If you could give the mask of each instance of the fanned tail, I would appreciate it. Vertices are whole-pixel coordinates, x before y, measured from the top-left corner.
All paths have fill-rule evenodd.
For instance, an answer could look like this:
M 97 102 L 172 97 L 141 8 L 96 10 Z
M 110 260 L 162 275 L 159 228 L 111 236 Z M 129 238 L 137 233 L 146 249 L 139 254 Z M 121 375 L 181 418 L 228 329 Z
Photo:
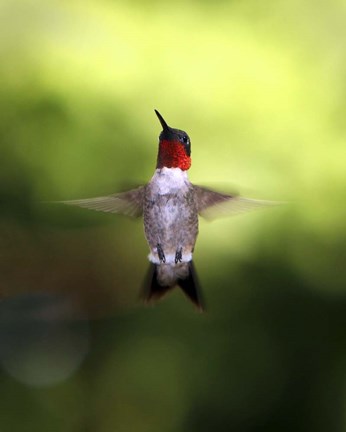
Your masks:
M 169 264 L 151 264 L 144 284 L 143 297 L 146 302 L 150 302 L 158 300 L 164 296 L 165 294 L 176 286 L 179 286 L 185 294 L 200 311 L 204 311 L 204 303 L 202 299 L 201 293 L 195 269 L 192 261 L 187 263 Z

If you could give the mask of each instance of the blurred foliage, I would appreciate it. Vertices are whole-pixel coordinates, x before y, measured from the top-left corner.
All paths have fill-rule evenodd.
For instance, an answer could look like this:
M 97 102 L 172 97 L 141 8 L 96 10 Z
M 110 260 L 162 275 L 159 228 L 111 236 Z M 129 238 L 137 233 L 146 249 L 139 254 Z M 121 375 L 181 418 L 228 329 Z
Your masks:
M 1 430 L 22 431 L 168 431 L 346 431 L 346 382 L 345 373 L 346 297 L 345 164 L 346 126 L 346 9 L 344 1 L 212 1 L 144 2 L 3 0 L 0 4 L 0 204 L 0 286 L 3 299 L 0 306 Z M 88 197 L 112 193 L 149 180 L 154 168 L 160 127 L 152 109 L 158 108 L 171 126 L 187 130 L 192 139 L 193 165 L 189 176 L 193 182 L 231 190 L 235 188 L 247 196 L 290 201 L 288 206 L 210 223 L 201 222 L 195 260 L 209 309 L 205 315 L 197 314 L 178 289 L 152 309 L 136 301 L 146 267 L 147 248 L 140 223 L 121 217 L 62 207 L 46 201 Z

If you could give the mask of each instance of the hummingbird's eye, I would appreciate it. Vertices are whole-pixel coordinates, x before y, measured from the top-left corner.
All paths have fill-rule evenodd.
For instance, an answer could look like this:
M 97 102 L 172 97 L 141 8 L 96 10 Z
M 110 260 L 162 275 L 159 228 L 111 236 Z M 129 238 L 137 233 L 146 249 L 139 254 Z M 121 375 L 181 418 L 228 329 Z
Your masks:
M 189 144 L 189 139 L 185 134 L 182 138 L 183 143 L 185 144 Z

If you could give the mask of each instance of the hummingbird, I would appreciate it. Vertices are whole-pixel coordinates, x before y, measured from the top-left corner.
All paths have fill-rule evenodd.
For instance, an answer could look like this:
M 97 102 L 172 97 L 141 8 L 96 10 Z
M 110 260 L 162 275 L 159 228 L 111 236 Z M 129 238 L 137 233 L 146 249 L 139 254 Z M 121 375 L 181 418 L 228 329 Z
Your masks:
M 191 140 L 186 132 L 169 126 L 159 112 L 154 110 L 163 129 L 160 134 L 156 167 L 154 174 L 149 183 L 128 191 L 94 198 L 60 201 L 62 203 L 103 212 L 117 213 L 136 218 L 143 217 L 145 235 L 150 251 L 148 258 L 150 262 L 150 266 L 143 290 L 143 297 L 146 302 L 157 300 L 162 297 L 173 288 L 178 286 L 201 312 L 205 309 L 198 280 L 193 261 L 193 254 L 199 230 L 199 216 L 212 219 L 219 215 L 238 213 L 264 206 L 276 204 L 271 201 L 255 200 L 242 197 L 236 194 L 221 193 L 204 187 L 192 184 L 189 180 L 187 173 L 191 166 Z

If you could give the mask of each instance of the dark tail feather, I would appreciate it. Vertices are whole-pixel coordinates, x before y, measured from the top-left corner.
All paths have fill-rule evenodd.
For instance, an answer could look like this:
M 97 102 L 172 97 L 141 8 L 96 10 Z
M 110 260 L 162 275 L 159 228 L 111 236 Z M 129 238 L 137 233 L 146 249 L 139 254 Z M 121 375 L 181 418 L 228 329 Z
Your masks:
M 188 277 L 183 279 L 177 279 L 177 283 L 186 295 L 196 306 L 201 312 L 205 310 L 204 306 L 204 302 L 202 298 L 201 291 L 194 265 L 191 260 L 188 265 L 189 265 L 189 270 Z
M 158 300 L 166 294 L 166 293 L 177 285 L 181 288 L 186 295 L 195 305 L 201 312 L 204 311 L 204 303 L 201 294 L 201 292 L 193 263 L 189 261 L 188 266 L 188 276 L 185 278 L 177 278 L 174 285 L 163 286 L 158 282 L 157 271 L 157 265 L 151 263 L 144 284 L 142 297 L 144 301 L 149 302 Z
M 143 300 L 149 303 L 149 302 L 157 300 L 164 296 L 167 292 L 173 288 L 173 286 L 163 286 L 158 283 L 157 274 L 157 265 L 150 263 L 149 269 L 146 276 L 143 286 L 142 295 Z

